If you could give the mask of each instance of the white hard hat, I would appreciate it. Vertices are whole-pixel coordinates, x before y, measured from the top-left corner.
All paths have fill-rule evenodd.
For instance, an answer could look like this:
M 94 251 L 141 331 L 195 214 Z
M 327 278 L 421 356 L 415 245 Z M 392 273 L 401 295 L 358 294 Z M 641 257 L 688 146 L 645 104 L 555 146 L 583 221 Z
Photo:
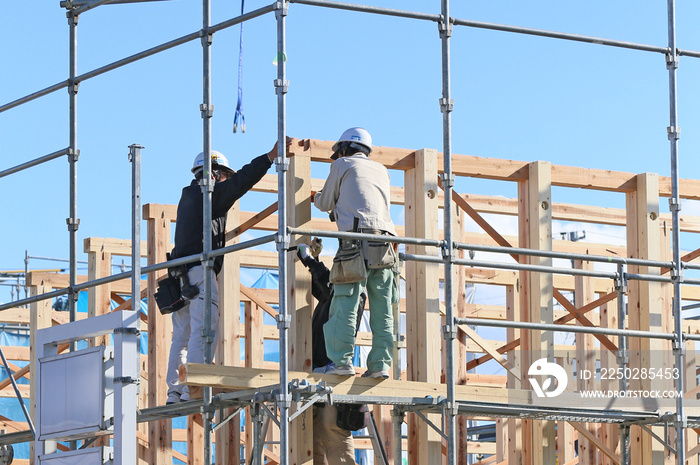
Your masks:
M 228 161 L 224 155 L 217 151 L 211 150 L 211 159 L 212 169 L 223 168 L 231 172 L 233 172 L 229 165 Z M 204 155 L 201 151 L 196 157 L 193 164 L 191 171 L 194 173 L 203 168 L 204 164 Z
M 339 143 L 344 141 L 358 143 L 363 145 L 367 147 L 371 153 L 372 147 L 372 140 L 371 136 L 368 131 L 363 128 L 359 127 L 354 127 L 348 129 L 344 131 L 338 140 L 333 146 L 332 149 L 335 153 L 339 148 Z

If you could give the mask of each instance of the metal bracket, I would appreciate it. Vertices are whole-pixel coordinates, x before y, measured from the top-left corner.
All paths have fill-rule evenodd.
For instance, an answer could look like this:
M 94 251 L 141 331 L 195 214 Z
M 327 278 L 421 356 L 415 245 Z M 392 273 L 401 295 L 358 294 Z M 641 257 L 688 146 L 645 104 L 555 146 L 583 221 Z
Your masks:
M 209 117 L 209 118 L 213 117 L 214 109 L 215 106 L 212 104 L 206 104 L 202 103 L 204 104 L 200 104 L 200 111 L 202 115 L 202 118 Z
M 441 38 L 447 37 L 448 38 L 452 36 L 453 26 L 453 22 L 451 17 L 446 22 L 443 15 L 438 22 L 438 27 L 439 33 Z
M 141 331 L 137 328 L 129 327 L 118 327 L 113 330 L 113 334 L 129 334 L 140 335 Z
M 290 329 L 291 317 L 290 315 L 280 315 L 279 313 L 276 317 L 277 325 L 278 329 Z
M 628 293 L 627 292 L 627 283 L 628 283 L 626 275 L 624 272 L 620 272 L 618 277 L 614 280 L 615 282 L 614 287 L 615 285 L 615 290 L 624 294 Z
M 665 56 L 666 60 L 666 65 L 667 69 L 677 69 L 679 66 L 679 56 L 669 51 L 670 52 L 667 52 Z
M 682 332 L 678 337 L 674 338 L 672 342 L 672 351 L 674 355 L 685 355 L 686 351 L 685 340 L 684 334 Z
M 239 407 L 225 418 L 217 423 L 212 429 L 213 434 L 215 432 L 227 423 L 234 417 L 240 413 L 242 410 L 243 412 L 243 407 Z
M 676 454 L 676 449 L 669 444 L 662 438 L 645 425 L 643 424 L 639 424 L 639 426 L 643 429 L 666 448 L 674 454 Z
M 670 270 L 671 278 L 672 282 L 676 282 L 683 283 L 684 281 L 684 277 L 682 269 L 678 271 L 675 267 Z
M 68 228 L 69 231 L 77 231 L 79 228 L 80 223 L 80 219 L 76 218 L 76 219 L 71 218 L 67 218 L 66 221 Z
M 668 126 L 667 129 L 668 139 L 671 140 L 679 140 L 680 138 L 680 134 L 681 130 L 680 127 L 676 126 Z
M 455 182 L 455 177 L 453 172 L 448 175 L 444 173 L 440 175 L 440 180 L 443 186 L 443 188 L 450 188 L 454 186 Z
M 618 350 L 616 356 L 617 361 L 620 366 L 624 366 L 628 364 L 629 360 L 629 352 L 625 350 Z
M 681 200 L 679 197 L 678 199 L 674 198 L 669 198 L 669 210 L 672 211 L 680 211 L 681 209 Z
M 204 338 L 205 341 L 209 343 L 213 343 L 214 340 L 214 336 L 215 332 L 210 330 L 211 331 L 207 331 L 203 328 L 200 332 L 201 337 Z
M 280 158 L 276 156 L 275 161 L 276 169 L 278 172 L 283 171 L 285 172 L 289 170 L 289 161 L 290 160 L 285 157 L 283 157 L 280 161 Z
M 79 20 L 79 15 L 75 15 L 72 10 L 76 8 L 72 3 L 73 2 L 69 1 L 66 4 L 66 8 L 71 11 L 66 11 L 66 18 L 67 16 L 69 26 L 72 25 L 77 25 Z
M 113 381 L 115 382 L 113 383 L 129 384 L 133 384 L 140 385 L 140 379 L 134 379 L 133 377 L 129 376 L 126 376 L 122 377 L 115 377 Z
M 67 153 L 68 161 L 71 162 L 76 162 L 79 160 L 80 150 L 71 148 L 68 148 Z
M 289 81 L 287 80 L 275 79 L 273 82 L 275 89 L 276 94 L 285 94 L 288 92 L 289 86 Z
M 203 47 L 205 45 L 211 45 L 213 41 L 213 35 L 214 34 L 207 31 L 206 33 L 204 29 L 201 29 L 199 33 Z
M 454 104 L 454 100 L 453 99 L 449 99 L 449 100 L 443 97 L 439 99 L 439 103 L 440 107 L 442 113 L 451 112 L 453 111 Z
M 443 328 L 443 335 L 444 339 L 455 339 L 457 336 L 457 326 L 455 325 L 444 325 Z
M 71 82 L 73 83 L 69 83 L 67 87 L 68 93 L 74 95 L 78 93 L 80 83 L 78 82 Z
M 275 239 L 275 241 L 277 245 L 277 251 L 281 253 L 287 251 L 289 248 L 289 236 L 285 235 L 277 235 Z
M 284 1 L 279 1 L 274 4 L 273 9 L 275 13 L 276 18 L 283 17 L 288 15 L 289 4 L 286 0 Z
M 439 434 L 443 439 L 448 440 L 448 436 L 431 421 L 424 415 L 419 411 L 421 410 L 416 410 L 412 412 L 414 413 L 420 417 L 422 418 L 425 423 Z
M 286 397 L 281 393 L 279 393 L 275 395 L 275 401 L 278 405 L 283 407 L 281 408 L 290 408 L 291 404 L 291 394 L 288 393 Z

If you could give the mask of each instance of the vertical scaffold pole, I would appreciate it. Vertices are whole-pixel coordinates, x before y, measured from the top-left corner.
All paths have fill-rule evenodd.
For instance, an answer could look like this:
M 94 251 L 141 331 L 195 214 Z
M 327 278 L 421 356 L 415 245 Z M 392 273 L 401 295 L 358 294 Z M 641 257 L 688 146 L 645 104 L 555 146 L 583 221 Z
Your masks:
M 78 84 L 75 79 L 77 74 L 77 27 L 79 18 L 71 8 L 67 13 L 69 28 L 69 82 L 68 86 L 69 100 L 69 149 L 68 153 L 70 185 L 69 190 L 69 217 L 67 221 L 69 233 L 69 282 L 70 286 L 69 301 L 69 318 L 71 322 L 76 321 L 76 305 L 77 297 L 73 290 L 77 280 L 77 232 L 79 224 L 77 217 L 77 163 L 79 153 L 77 149 L 77 100 Z M 71 343 L 71 350 L 75 350 L 75 343 Z
M 209 30 L 211 19 L 211 0 L 203 0 L 203 22 L 202 31 L 203 65 L 203 102 L 200 108 L 203 121 L 203 172 L 202 181 L 203 203 L 203 251 L 206 258 L 201 262 L 204 274 L 204 312 L 203 316 L 204 326 L 202 331 L 204 364 L 210 364 L 212 360 L 212 350 L 213 334 L 211 326 L 212 299 L 212 280 L 213 260 L 207 256 L 212 251 L 212 236 L 211 209 L 214 184 L 211 174 L 212 170 L 211 151 L 211 123 L 214 107 L 211 103 L 211 45 L 213 37 Z M 211 439 L 212 427 L 212 413 L 208 407 L 212 400 L 212 391 L 210 386 L 204 386 L 203 391 L 203 397 L 204 411 L 202 416 L 204 431 L 204 444 L 203 459 L 205 464 L 212 464 L 212 443 Z
M 68 153 L 69 169 L 69 216 L 66 220 L 69 232 L 69 284 L 70 288 L 68 296 L 69 308 L 69 321 L 74 322 L 77 318 L 76 308 L 78 296 L 74 291 L 77 280 L 77 232 L 79 225 L 79 220 L 77 216 L 77 164 L 79 153 L 77 146 L 77 101 L 78 83 L 75 79 L 77 74 L 77 28 L 79 16 L 70 8 L 67 13 L 69 28 L 69 83 L 68 87 L 69 99 L 69 149 Z M 77 442 L 73 440 L 68 442 L 71 450 L 76 450 Z M 77 342 L 70 342 L 70 351 L 75 351 L 77 347 Z
M 132 164 L 132 265 L 132 311 L 140 311 L 141 293 L 141 189 L 141 149 L 144 147 L 136 143 L 129 146 L 129 160 Z
M 286 79 L 286 37 L 285 20 L 288 13 L 289 1 L 284 0 L 276 2 L 275 11 L 277 23 L 277 76 L 274 85 L 277 96 L 278 120 L 276 169 L 278 173 L 278 236 L 276 240 L 278 253 L 280 276 L 279 299 L 279 313 L 277 317 L 277 324 L 279 332 L 280 380 L 280 392 L 277 397 L 277 404 L 280 410 L 280 465 L 289 465 L 289 410 L 291 403 L 291 397 L 288 384 L 288 332 L 290 321 L 288 302 L 289 282 L 287 274 L 287 251 L 290 241 L 288 232 L 286 178 L 289 163 L 286 157 L 286 94 L 288 90 L 288 83 Z
M 668 0 L 668 32 L 669 50 L 667 56 L 667 68 L 669 72 L 669 102 L 670 124 L 667 131 L 670 144 L 672 195 L 668 203 L 672 214 L 672 239 L 674 268 L 672 277 L 673 283 L 673 308 L 675 340 L 673 350 L 675 358 L 675 365 L 679 371 L 679 375 L 676 381 L 676 392 L 684 393 L 685 375 L 684 363 L 685 345 L 683 334 L 681 308 L 681 285 L 683 275 L 680 251 L 680 237 L 679 214 L 681 207 L 679 195 L 678 144 L 680 133 L 677 121 L 677 82 L 678 54 L 676 46 L 675 0 Z M 682 395 L 676 398 L 676 414 L 675 421 L 677 460 L 677 464 L 685 464 L 685 429 L 687 421 L 684 412 L 684 402 Z
M 451 155 L 452 151 L 451 128 L 451 114 L 453 107 L 450 85 L 450 39 L 452 31 L 452 25 L 449 13 L 449 0 L 442 0 L 442 18 L 439 26 L 442 45 L 442 97 L 440 101 L 440 106 L 443 117 L 443 136 L 444 170 L 442 182 L 444 191 L 444 231 L 445 243 L 444 256 L 445 262 L 444 271 L 445 275 L 444 280 L 445 284 L 444 293 L 446 312 L 446 325 L 444 329 L 444 336 L 446 340 L 446 361 L 447 405 L 445 410 L 448 439 L 447 444 L 447 465 L 456 465 L 456 419 L 457 409 L 455 401 L 455 384 L 454 343 L 457 333 L 454 318 L 453 280 L 452 279 L 454 254 L 452 229 L 453 221 L 452 188 L 454 184 L 454 177 L 452 173 Z
M 626 325 L 626 307 L 624 299 L 627 289 L 627 281 L 623 264 L 618 264 L 617 268 L 618 276 L 615 286 L 617 294 L 617 302 L 618 328 L 624 330 Z M 629 425 L 624 424 L 619 427 L 619 436 L 621 455 L 620 465 L 629 465 Z M 628 347 L 628 341 L 626 336 L 619 336 L 619 345 L 617 357 L 619 367 L 624 370 L 628 362 L 629 358 L 627 347 Z M 619 390 L 624 393 L 627 389 L 627 381 L 625 377 L 619 378 Z

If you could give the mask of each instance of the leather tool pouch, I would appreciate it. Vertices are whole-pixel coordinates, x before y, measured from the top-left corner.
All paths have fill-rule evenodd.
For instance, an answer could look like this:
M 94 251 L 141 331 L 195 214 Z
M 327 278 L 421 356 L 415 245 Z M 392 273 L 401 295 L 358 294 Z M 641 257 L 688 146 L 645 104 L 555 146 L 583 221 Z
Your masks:
M 341 244 L 334 258 L 332 268 L 330 274 L 330 282 L 334 284 L 354 283 L 362 281 L 367 278 L 367 271 L 358 240 L 341 240 Z
M 396 262 L 396 256 L 393 248 L 393 244 L 388 242 L 362 241 L 362 249 L 368 269 L 384 269 L 393 267 Z M 370 230 L 363 230 L 362 232 L 373 234 L 382 234 L 382 231 Z

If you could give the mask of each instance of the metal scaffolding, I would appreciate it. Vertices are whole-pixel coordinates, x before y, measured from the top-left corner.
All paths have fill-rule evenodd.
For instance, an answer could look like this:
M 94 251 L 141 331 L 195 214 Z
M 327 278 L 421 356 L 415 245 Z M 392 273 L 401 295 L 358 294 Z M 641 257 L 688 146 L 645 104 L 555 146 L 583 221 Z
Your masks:
M 630 424 L 674 425 L 676 433 L 676 463 L 684 465 L 686 449 L 684 429 L 700 424 L 700 418 L 688 418 L 684 411 L 684 399 L 678 396 L 675 411 L 671 416 L 650 412 L 609 411 L 597 413 L 588 409 L 486 404 L 456 398 L 454 346 L 458 324 L 479 325 L 620 336 L 620 353 L 626 353 L 626 340 L 630 337 L 658 338 L 672 341 L 676 367 L 684 367 L 685 340 L 700 340 L 683 332 L 681 312 L 681 283 L 700 284 L 700 279 L 683 278 L 683 269 L 700 267 L 681 264 L 680 245 L 677 96 L 676 79 L 680 56 L 700 58 L 700 52 L 677 49 L 676 45 L 675 0 L 668 0 L 668 47 L 662 47 L 556 32 L 458 19 L 450 16 L 450 0 L 441 0 L 440 14 L 430 14 L 322 0 L 282 0 L 212 26 L 210 16 L 210 0 L 203 0 L 202 29 L 80 75 L 76 65 L 78 15 L 104 4 L 122 2 L 118 0 L 74 0 L 60 3 L 68 12 L 70 35 L 69 75 L 68 79 L 0 107 L 3 112 L 66 87 L 70 96 L 70 135 L 68 147 L 0 172 L 1 178 L 66 155 L 70 164 L 70 215 L 68 219 L 70 250 L 70 284 L 67 288 L 1 305 L 0 310 L 65 295 L 69 296 L 71 321 L 76 320 L 75 305 L 80 290 L 133 276 L 133 310 L 138 308 L 141 273 L 150 273 L 171 266 L 199 261 L 205 269 L 205 363 L 211 362 L 213 334 L 210 324 L 212 284 L 208 270 L 212 268 L 214 257 L 274 241 L 277 247 L 280 273 L 278 326 L 279 331 L 280 383 L 262 392 L 213 396 L 211 387 L 205 387 L 203 401 L 191 401 L 185 404 L 152 408 L 140 412 L 139 422 L 198 412 L 204 417 L 204 463 L 212 463 L 212 420 L 215 409 L 233 406 L 258 405 L 273 401 L 279 411 L 281 465 L 290 464 L 289 449 L 292 394 L 311 402 L 320 393 L 295 384 L 289 380 L 289 330 L 292 310 L 289 303 L 288 256 L 292 235 L 371 239 L 372 235 L 289 228 L 287 205 L 287 173 L 289 162 L 285 152 L 287 132 L 286 97 L 288 90 L 286 56 L 286 21 L 291 3 L 427 21 L 438 24 L 441 47 L 442 94 L 439 100 L 442 115 L 444 167 L 441 182 L 444 192 L 444 240 L 380 236 L 381 240 L 407 244 L 417 244 L 439 248 L 441 257 L 403 253 L 401 259 L 444 264 L 444 298 L 447 324 L 442 329 L 446 344 L 446 398 L 431 399 L 399 398 L 369 398 L 361 396 L 335 396 L 343 402 L 388 404 L 394 406 L 395 434 L 400 438 L 404 412 L 415 412 L 447 440 L 447 464 L 456 465 L 458 447 L 456 435 L 456 416 L 461 415 L 481 415 L 506 418 L 561 419 L 621 424 L 622 462 L 629 463 L 627 436 Z M 669 78 L 669 128 L 672 192 L 669 203 L 672 216 L 673 258 L 671 262 L 550 252 L 523 248 L 491 247 L 457 243 L 453 237 L 453 188 L 451 115 L 454 104 L 451 95 L 450 42 L 455 26 L 486 29 L 665 54 Z M 274 82 L 277 99 L 277 157 L 274 163 L 278 174 L 278 228 L 277 233 L 217 250 L 211 250 L 211 197 L 214 182 L 206 176 L 202 185 L 204 214 L 203 226 L 204 250 L 201 254 L 141 268 L 139 252 L 133 247 L 133 270 L 82 284 L 76 282 L 77 259 L 76 246 L 79 223 L 76 202 L 78 149 L 76 116 L 78 87 L 81 82 L 149 56 L 197 39 L 201 40 L 203 52 L 203 99 L 200 107 L 203 124 L 203 153 L 211 152 L 213 106 L 211 102 L 211 42 L 215 32 L 274 11 L 277 25 L 277 77 Z M 454 317 L 456 290 L 452 279 L 454 267 L 461 265 L 606 278 L 615 280 L 618 295 L 619 329 L 571 327 L 533 323 Z M 625 330 L 624 290 L 628 280 L 664 282 L 673 284 L 674 333 Z M 616 272 L 574 270 L 542 265 L 512 264 L 459 259 L 455 252 L 462 249 L 555 258 L 578 259 L 617 264 Z M 140 145 L 130 145 L 133 167 L 133 243 L 140 241 Z M 625 272 L 628 265 L 671 269 L 671 277 Z M 25 434 L 4 435 L 0 443 L 27 441 L 32 437 Z M 443 415 L 443 428 L 433 425 L 425 415 L 429 412 Z M 680 368 L 675 390 L 684 392 L 684 370 Z M 401 440 L 397 444 L 396 464 L 401 463 Z M 204 156 L 205 172 L 211 169 L 211 159 Z

